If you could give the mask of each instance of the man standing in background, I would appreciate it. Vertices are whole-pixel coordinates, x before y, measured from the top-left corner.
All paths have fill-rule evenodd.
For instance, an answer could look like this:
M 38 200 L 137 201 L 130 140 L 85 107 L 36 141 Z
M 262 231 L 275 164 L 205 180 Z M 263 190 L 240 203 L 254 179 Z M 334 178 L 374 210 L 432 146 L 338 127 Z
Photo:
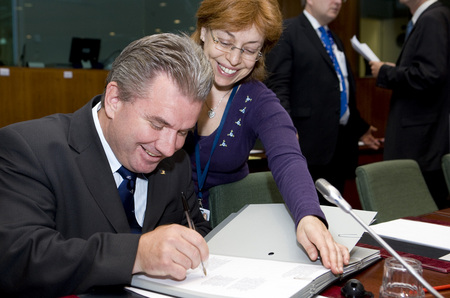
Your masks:
M 339 190 L 343 192 L 346 178 L 353 177 L 358 158 L 358 140 L 362 141 L 371 148 L 378 149 L 380 145 L 380 140 L 374 138 L 372 134 L 376 129 L 368 124 L 362 119 L 356 106 L 355 85 L 350 66 L 345 56 L 342 43 L 335 33 L 330 31 L 327 25 L 338 16 L 343 0 L 303 0 L 304 11 L 299 16 L 285 21 L 284 25 L 285 29 L 279 42 L 267 57 L 268 70 L 270 75 L 266 83 L 278 96 L 282 104 L 290 114 L 298 133 L 300 145 L 303 153 L 307 159 L 309 170 L 314 180 L 325 178 Z M 320 204 L 330 205 L 320 194 Z
M 450 83 L 450 10 L 441 3 L 435 0 L 399 0 L 408 7 L 413 17 L 407 27 L 406 39 L 396 64 L 391 63 L 370 61 L 372 75 L 377 79 L 377 86 L 393 90 L 386 132 L 386 142 L 384 150 L 384 159 L 415 159 L 419 164 L 429 189 L 439 209 L 450 207 L 447 188 L 441 166 L 441 159 L 449 150 Z

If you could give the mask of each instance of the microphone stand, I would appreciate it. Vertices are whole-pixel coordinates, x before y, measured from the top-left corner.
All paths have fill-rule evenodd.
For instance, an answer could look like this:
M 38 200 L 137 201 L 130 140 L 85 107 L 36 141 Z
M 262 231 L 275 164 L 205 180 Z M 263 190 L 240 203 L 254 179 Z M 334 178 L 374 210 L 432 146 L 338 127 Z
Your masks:
M 351 206 L 348 203 L 341 195 L 339 191 L 333 186 L 329 182 L 322 178 L 319 178 L 315 184 L 318 191 L 330 202 L 336 205 L 341 208 L 344 212 L 349 213 L 363 228 L 367 230 L 371 236 L 389 252 L 393 256 L 425 287 L 428 291 L 436 297 L 441 298 L 445 298 L 435 289 L 411 266 L 391 247 L 369 226 L 362 221 L 353 211 Z

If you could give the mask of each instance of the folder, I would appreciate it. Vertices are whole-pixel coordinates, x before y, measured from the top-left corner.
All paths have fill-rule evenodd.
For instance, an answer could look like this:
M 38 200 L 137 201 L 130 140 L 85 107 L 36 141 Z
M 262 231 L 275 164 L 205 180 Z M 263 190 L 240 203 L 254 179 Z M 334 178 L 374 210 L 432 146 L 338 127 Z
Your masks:
M 263 296 L 284 297 L 312 297 L 339 278 L 323 266 L 320 261 L 312 262 L 307 256 L 304 250 L 296 241 L 296 230 L 293 218 L 284 204 L 252 204 L 246 206 L 237 213 L 231 215 L 214 229 L 206 238 L 210 251 L 210 259 L 205 263 L 208 273 L 207 277 L 203 275 L 200 268 L 188 271 L 187 277 L 183 282 L 167 279 L 151 278 L 144 275 L 137 275 L 133 277 L 131 285 L 135 287 L 146 289 L 170 295 L 185 297 L 259 297 Z M 330 231 L 338 242 L 347 246 L 351 251 L 351 257 L 350 264 L 344 268 L 344 276 L 357 271 L 380 259 L 379 250 L 359 247 L 355 246 L 363 232 L 362 228 L 337 207 L 322 206 L 330 226 Z M 355 210 L 367 223 L 371 222 L 375 216 L 376 212 Z

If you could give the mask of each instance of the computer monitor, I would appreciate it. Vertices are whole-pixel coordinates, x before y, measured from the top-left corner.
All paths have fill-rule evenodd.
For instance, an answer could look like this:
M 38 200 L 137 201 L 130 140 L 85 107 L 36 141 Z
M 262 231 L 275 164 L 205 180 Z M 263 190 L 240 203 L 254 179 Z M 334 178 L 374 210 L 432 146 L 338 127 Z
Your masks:
M 72 40 L 70 53 L 69 62 L 72 63 L 72 67 L 77 68 L 91 68 L 102 69 L 103 65 L 98 62 L 100 47 L 101 39 L 83 38 L 73 37 Z

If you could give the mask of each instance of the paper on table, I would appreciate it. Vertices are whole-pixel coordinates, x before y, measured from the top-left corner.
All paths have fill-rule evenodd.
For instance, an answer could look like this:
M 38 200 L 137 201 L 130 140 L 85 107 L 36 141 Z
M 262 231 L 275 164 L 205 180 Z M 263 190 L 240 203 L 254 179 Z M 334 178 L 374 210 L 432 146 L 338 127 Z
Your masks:
M 351 39 L 351 43 L 353 48 L 361 55 L 368 61 L 380 61 L 380 60 L 374 53 L 367 44 L 364 43 L 360 43 L 356 36 L 353 36 Z
M 400 219 L 390 221 L 377 224 L 370 227 L 381 236 L 384 237 L 427 246 L 450 250 L 450 227 L 418 221 Z
M 318 277 L 330 271 L 322 266 L 287 262 L 273 261 L 214 255 L 211 255 L 207 263 L 208 275 L 205 277 L 200 267 L 193 270 L 188 270 L 186 279 L 182 282 L 176 281 L 169 279 L 158 279 L 152 278 L 142 275 L 133 276 L 133 285 L 139 287 L 146 287 L 159 292 L 165 292 L 166 294 L 178 296 L 181 292 L 184 297 L 290 297 L 296 294 L 301 289 L 310 283 Z

